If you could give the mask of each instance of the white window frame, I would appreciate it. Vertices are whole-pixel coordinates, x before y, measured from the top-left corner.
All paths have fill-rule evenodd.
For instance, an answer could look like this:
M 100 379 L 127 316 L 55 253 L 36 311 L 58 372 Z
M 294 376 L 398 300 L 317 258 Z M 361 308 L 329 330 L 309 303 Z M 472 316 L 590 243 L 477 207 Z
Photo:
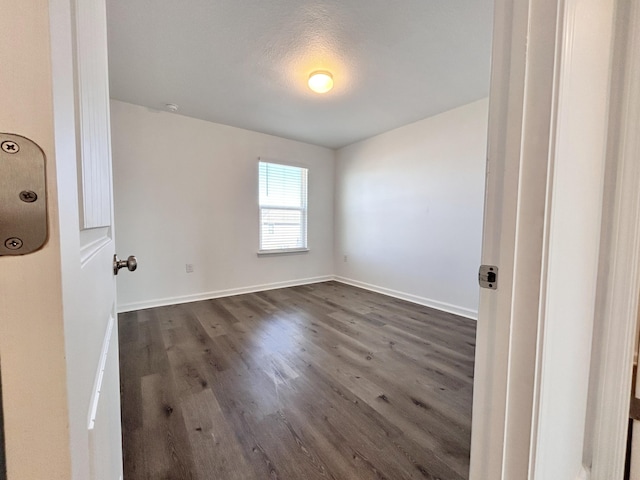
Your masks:
M 258 219 L 259 227 L 258 250 L 258 256 L 277 255 L 303 253 L 309 252 L 308 243 L 308 198 L 309 170 L 307 166 L 288 163 L 280 161 L 275 161 L 262 158 L 258 158 Z M 305 181 L 302 187 L 304 201 L 302 207 L 296 207 L 277 205 L 261 205 L 260 202 L 260 163 L 297 168 L 306 171 Z M 262 249 L 263 231 L 262 211 L 265 209 L 272 209 L 300 211 L 302 220 L 301 229 L 301 236 L 303 240 L 303 246 L 294 248 L 266 249 Z

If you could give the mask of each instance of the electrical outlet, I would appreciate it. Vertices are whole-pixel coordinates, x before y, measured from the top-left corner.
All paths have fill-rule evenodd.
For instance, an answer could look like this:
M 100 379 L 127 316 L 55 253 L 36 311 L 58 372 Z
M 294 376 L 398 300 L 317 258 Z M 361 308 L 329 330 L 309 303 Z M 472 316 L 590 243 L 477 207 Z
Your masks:
M 194 269 L 194 265 L 192 264 L 186 264 L 186 273 L 193 273 Z
M 346 255 L 343 256 L 343 261 L 346 263 L 348 260 L 348 256 Z

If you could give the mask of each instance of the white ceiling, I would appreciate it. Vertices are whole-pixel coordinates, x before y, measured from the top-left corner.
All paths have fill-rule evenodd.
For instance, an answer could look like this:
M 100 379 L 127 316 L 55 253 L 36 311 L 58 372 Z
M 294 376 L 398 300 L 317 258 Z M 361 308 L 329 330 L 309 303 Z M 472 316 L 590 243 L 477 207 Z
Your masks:
M 487 96 L 488 92 L 493 0 L 107 0 L 111 98 L 159 109 L 168 103 L 179 104 L 180 114 L 333 148 L 337 148 Z M 319 69 L 332 71 L 336 85 L 329 94 L 319 95 L 310 91 L 306 84 L 309 73 Z

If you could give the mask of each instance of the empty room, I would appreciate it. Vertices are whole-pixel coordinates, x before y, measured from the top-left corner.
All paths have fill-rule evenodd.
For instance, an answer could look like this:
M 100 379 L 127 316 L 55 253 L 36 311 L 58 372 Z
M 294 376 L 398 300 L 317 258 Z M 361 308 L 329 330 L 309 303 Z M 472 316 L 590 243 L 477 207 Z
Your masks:
M 640 270 L 640 136 L 640 3 L 630 0 L 345 1 L 119 0 L 26 0 L 5 3 L 0 21 L 0 235 L 0 480 L 275 479 L 631 480 L 640 477 L 640 389 L 636 379 Z
M 491 1 L 444 5 L 420 1 L 404 2 L 400 10 L 385 2 L 201 2 L 188 7 L 164 1 L 149 9 L 145 3 L 109 1 L 107 5 L 116 240 L 119 251 L 136 254 L 138 269 L 118 275 L 120 374 L 122 398 L 124 478 L 279 479 L 468 478 L 475 332 L 479 291 L 477 280 L 482 234 L 492 16 Z M 316 93 L 312 75 L 319 71 L 326 77 Z

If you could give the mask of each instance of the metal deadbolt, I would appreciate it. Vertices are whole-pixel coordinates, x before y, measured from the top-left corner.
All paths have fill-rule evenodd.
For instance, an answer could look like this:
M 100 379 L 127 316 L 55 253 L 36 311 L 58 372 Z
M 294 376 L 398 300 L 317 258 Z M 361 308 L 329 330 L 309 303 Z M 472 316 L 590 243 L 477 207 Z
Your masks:
M 497 289 L 498 273 L 498 267 L 491 265 L 481 265 L 479 270 L 478 277 L 479 283 L 482 288 Z
M 137 261 L 136 257 L 132 255 L 127 258 L 127 260 L 119 260 L 116 253 L 114 254 L 113 261 L 113 269 L 114 275 L 118 274 L 119 270 L 126 267 L 130 271 L 135 271 L 137 268 Z

